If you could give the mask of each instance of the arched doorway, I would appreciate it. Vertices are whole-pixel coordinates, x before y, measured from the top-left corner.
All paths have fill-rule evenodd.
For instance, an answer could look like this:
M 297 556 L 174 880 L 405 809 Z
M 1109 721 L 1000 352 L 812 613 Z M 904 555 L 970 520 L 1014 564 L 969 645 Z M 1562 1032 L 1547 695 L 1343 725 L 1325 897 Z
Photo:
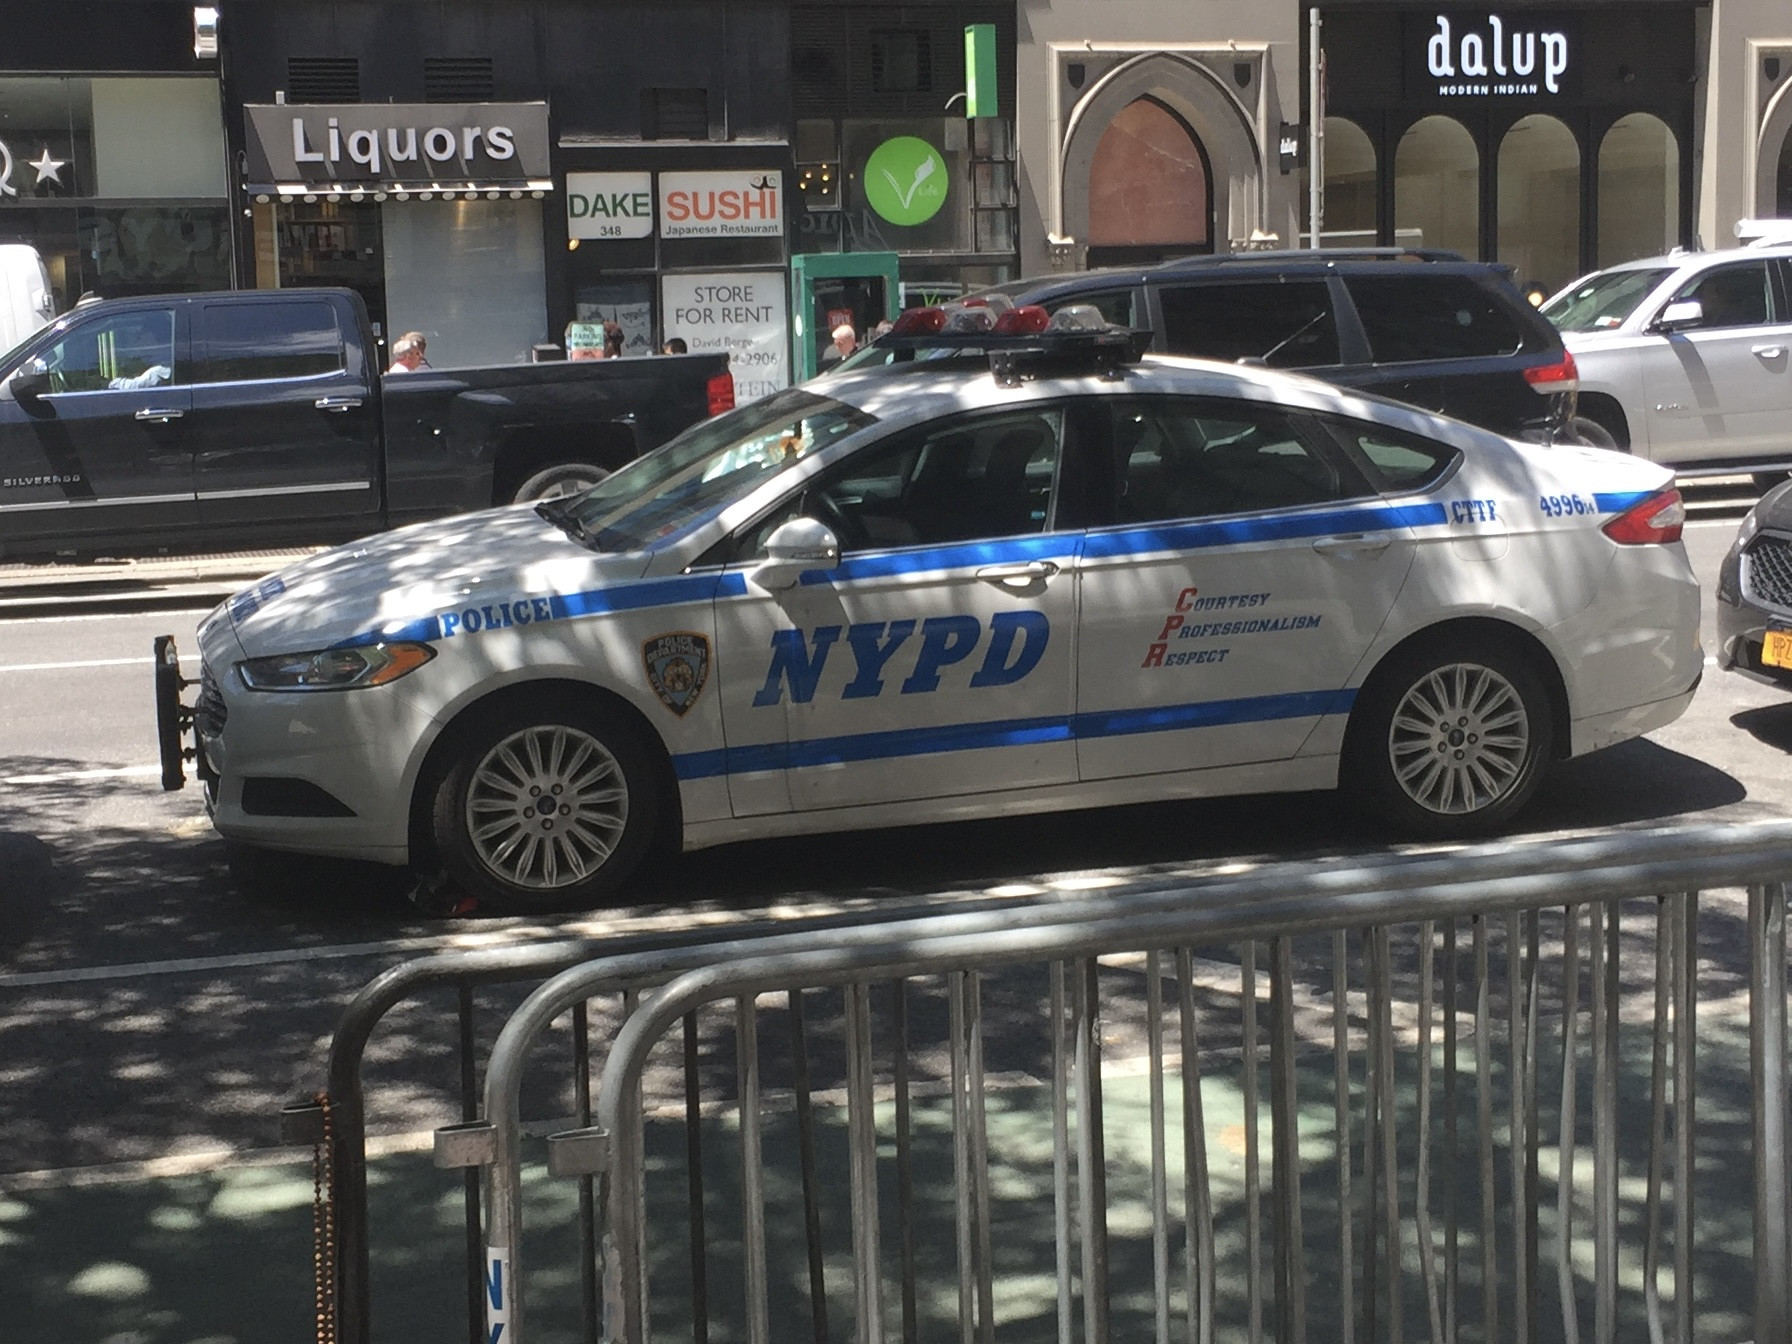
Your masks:
M 1514 267 L 1514 280 L 1522 286 L 1535 282 L 1552 292 L 1580 275 L 1580 149 L 1571 131 L 1559 118 L 1535 113 L 1516 122 L 1503 137 L 1498 154 L 1499 241 L 1498 260 Z
M 1090 267 L 1155 261 L 1179 255 L 1212 251 L 1212 189 L 1210 164 L 1199 138 L 1180 117 L 1155 98 L 1141 97 L 1126 105 L 1110 122 L 1097 143 L 1089 171 L 1088 263 Z
M 1617 120 L 1601 139 L 1598 154 L 1598 237 L 1596 266 L 1606 267 L 1630 260 L 1663 254 L 1678 241 L 1680 200 L 1678 142 L 1664 121 L 1647 113 L 1631 113 Z
M 1377 241 L 1377 167 L 1375 149 L 1367 133 L 1352 120 L 1333 116 L 1324 119 L 1322 242 L 1325 246 L 1374 246 Z
M 1433 114 L 1414 123 L 1402 137 L 1395 153 L 1395 243 L 1402 246 L 1450 249 L 1472 258 L 1479 255 L 1480 165 L 1478 148 L 1468 130 L 1454 118 Z

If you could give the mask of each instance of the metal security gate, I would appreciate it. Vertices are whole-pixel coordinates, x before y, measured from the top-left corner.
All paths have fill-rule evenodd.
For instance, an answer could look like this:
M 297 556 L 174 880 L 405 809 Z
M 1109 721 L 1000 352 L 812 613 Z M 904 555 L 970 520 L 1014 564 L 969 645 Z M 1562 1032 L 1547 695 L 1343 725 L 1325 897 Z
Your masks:
M 1786 875 L 1792 874 L 1792 824 L 1679 829 L 1365 862 L 1288 865 L 1194 885 L 1173 882 L 859 929 L 592 962 L 563 972 L 531 995 L 500 1034 L 486 1075 L 484 1119 L 438 1133 L 439 1161 L 486 1167 L 484 1283 L 489 1339 L 908 1340 L 1260 1338 L 1307 1341 L 1726 1339 L 1788 1342 Z M 597 1257 L 528 1231 L 521 1087 L 531 1047 L 550 1023 L 600 996 L 616 996 L 624 1022 L 601 1056 L 592 1121 L 546 1141 L 549 1172 L 587 1182 Z

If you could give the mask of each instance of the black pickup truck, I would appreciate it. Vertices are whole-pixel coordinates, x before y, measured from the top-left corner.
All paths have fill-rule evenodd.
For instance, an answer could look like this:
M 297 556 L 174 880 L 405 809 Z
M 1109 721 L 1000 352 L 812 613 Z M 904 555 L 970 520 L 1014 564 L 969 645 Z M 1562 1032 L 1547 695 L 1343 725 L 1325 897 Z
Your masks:
M 82 304 L 0 359 L 0 556 L 118 555 L 333 542 L 433 516 L 577 490 L 708 415 L 734 405 L 726 354 L 704 354 L 383 373 L 361 298 L 346 289 L 214 292 Z

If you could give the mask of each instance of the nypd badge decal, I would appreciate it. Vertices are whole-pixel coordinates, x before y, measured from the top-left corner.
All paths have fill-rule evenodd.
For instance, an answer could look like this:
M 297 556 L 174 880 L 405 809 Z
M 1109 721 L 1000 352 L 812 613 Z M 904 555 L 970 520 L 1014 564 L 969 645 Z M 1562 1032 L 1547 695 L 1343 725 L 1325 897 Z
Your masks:
M 648 681 L 662 702 L 678 716 L 683 717 L 696 702 L 706 682 L 710 663 L 710 643 L 705 635 L 693 632 L 673 632 L 654 637 L 643 644 L 643 655 Z

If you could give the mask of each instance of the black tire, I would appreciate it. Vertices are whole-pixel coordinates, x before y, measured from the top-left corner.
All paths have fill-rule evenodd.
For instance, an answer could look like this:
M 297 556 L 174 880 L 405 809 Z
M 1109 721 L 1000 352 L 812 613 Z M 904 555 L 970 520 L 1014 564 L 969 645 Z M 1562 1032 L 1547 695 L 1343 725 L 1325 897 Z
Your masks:
M 1592 447 L 1620 451 L 1627 451 L 1611 431 L 1597 420 L 1581 415 L 1570 420 L 1567 427 L 1567 437 L 1570 442 Z
M 483 903 L 503 909 L 532 912 L 593 907 L 609 899 L 641 863 L 657 832 L 660 809 L 649 752 L 634 729 L 571 697 L 556 697 L 510 704 L 485 716 L 458 739 L 429 799 L 432 835 L 442 864 L 453 881 Z
M 1457 838 L 1495 833 L 1525 807 L 1540 784 L 1552 755 L 1555 728 L 1550 699 L 1534 667 L 1507 641 L 1458 634 L 1439 638 L 1398 654 L 1376 670 L 1355 704 L 1347 733 L 1340 782 L 1367 811 L 1402 835 L 1426 838 Z
M 530 503 L 582 493 L 606 478 L 610 473 L 607 469 L 589 462 L 558 462 L 542 468 L 525 477 L 512 492 L 510 503 Z

